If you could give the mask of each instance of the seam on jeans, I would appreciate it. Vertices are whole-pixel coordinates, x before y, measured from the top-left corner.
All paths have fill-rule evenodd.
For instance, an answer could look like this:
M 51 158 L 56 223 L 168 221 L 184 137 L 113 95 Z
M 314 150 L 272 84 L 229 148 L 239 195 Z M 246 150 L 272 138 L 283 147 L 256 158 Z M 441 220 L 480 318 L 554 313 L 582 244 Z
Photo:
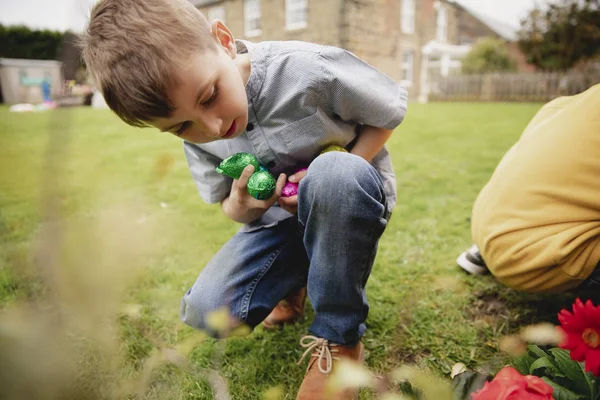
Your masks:
M 367 267 L 363 272 L 362 280 L 366 283 L 372 271 L 378 250 L 378 246 L 379 238 L 374 244 L 371 252 L 368 257 L 364 257 L 365 261 L 371 259 L 371 265 L 369 273 L 367 276 Z M 383 215 L 379 217 L 379 221 L 381 224 L 384 220 L 385 225 L 383 229 L 385 231 L 388 222 L 389 222 L 388 218 L 387 201 L 387 196 L 385 195 L 385 191 L 383 191 L 384 200 L 382 206 L 383 204 L 384 210 Z M 362 307 L 361 314 L 363 322 L 368 318 L 368 306 L 366 307 Z M 371 229 L 369 234 L 372 239 L 375 228 Z M 363 287 L 363 292 L 365 291 L 365 287 Z
M 254 293 L 256 287 L 259 282 L 269 269 L 282 251 L 289 246 L 289 242 L 287 240 L 280 248 L 273 252 L 271 254 L 255 278 L 248 287 L 244 296 L 242 300 L 241 309 L 241 321 L 246 322 L 248 317 L 250 300 Z
M 378 218 L 378 223 L 384 223 L 383 232 L 385 230 L 389 221 L 388 219 L 389 215 L 388 216 L 387 201 L 387 197 L 384 190 L 382 191 L 383 197 L 383 201 L 379 202 L 383 207 L 383 213 Z M 381 238 L 382 233 L 379 238 L 375 243 L 373 252 L 363 259 L 367 259 L 371 258 L 373 260 L 373 264 L 371 268 L 373 267 L 377 252 L 379 239 Z M 376 229 L 372 228 L 369 233 L 369 236 L 372 238 Z M 366 274 L 366 270 L 362 277 L 364 281 L 366 278 L 364 275 Z

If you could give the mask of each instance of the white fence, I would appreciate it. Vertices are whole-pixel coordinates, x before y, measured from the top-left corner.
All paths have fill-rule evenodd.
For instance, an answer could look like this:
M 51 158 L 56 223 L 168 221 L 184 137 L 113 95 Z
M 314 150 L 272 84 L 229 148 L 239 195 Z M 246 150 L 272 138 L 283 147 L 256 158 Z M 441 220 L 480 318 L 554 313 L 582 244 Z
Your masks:
M 600 72 L 584 73 L 520 73 L 473 75 L 459 75 L 444 77 L 440 77 L 438 81 L 430 83 L 429 101 L 436 101 L 538 101 L 545 102 L 560 96 L 577 94 L 600 82 Z

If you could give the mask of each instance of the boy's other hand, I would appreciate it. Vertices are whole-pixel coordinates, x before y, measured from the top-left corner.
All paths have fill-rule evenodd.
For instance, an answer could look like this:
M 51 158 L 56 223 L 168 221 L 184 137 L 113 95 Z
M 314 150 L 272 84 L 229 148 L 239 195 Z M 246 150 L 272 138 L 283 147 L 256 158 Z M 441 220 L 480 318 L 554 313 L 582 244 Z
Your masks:
M 293 214 L 297 214 L 298 204 L 298 197 L 296 194 L 295 196 L 285 197 L 279 197 L 278 202 L 281 208 Z M 305 177 L 307 172 L 306 170 L 302 170 L 290 176 L 288 180 L 293 183 L 298 183 Z M 281 188 L 278 193 L 281 194 Z
M 304 169 L 300 171 L 299 171 L 292 175 L 288 178 L 289 181 L 295 183 L 299 183 L 306 175 L 307 171 L 308 170 Z

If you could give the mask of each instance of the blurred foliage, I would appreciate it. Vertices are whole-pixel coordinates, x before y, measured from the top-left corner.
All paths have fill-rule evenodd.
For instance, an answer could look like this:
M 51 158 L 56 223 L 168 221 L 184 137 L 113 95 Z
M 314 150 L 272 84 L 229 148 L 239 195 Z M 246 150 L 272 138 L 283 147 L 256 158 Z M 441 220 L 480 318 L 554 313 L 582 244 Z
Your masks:
M 487 37 L 478 40 L 462 62 L 462 71 L 467 74 L 481 74 L 493 72 L 510 71 L 514 71 L 516 68 L 514 61 L 511 59 L 507 49 L 503 40 L 499 38 Z
M 558 399 L 571 400 L 596 399 L 600 398 L 600 380 L 590 372 L 586 372 L 583 364 L 571 359 L 568 351 L 554 347 L 545 349 L 535 345 L 530 345 L 524 355 L 514 359 L 513 363 L 516 369 L 523 375 L 532 375 L 540 377 L 547 383 L 554 388 L 553 398 Z
M 0 57 L 5 58 L 33 59 L 44 60 L 57 60 L 63 40 L 65 34 L 56 31 L 46 30 L 33 30 L 25 26 L 5 26 L 0 23 Z
M 566 0 L 550 4 L 545 11 L 538 8 L 533 9 L 521 23 L 521 29 L 519 33 L 519 46 L 527 58 L 528 62 L 543 70 L 566 70 L 574 66 L 579 62 L 591 59 L 600 54 L 600 0 Z

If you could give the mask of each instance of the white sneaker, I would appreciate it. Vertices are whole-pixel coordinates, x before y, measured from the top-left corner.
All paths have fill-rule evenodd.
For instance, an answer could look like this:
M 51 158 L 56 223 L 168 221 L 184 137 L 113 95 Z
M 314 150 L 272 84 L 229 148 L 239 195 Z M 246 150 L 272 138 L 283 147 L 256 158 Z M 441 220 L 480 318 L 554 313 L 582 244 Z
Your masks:
M 473 245 L 473 246 L 459 256 L 456 261 L 459 266 L 466 271 L 471 274 L 476 275 L 484 275 L 490 272 L 489 271 L 484 260 L 483 259 L 477 245 Z

